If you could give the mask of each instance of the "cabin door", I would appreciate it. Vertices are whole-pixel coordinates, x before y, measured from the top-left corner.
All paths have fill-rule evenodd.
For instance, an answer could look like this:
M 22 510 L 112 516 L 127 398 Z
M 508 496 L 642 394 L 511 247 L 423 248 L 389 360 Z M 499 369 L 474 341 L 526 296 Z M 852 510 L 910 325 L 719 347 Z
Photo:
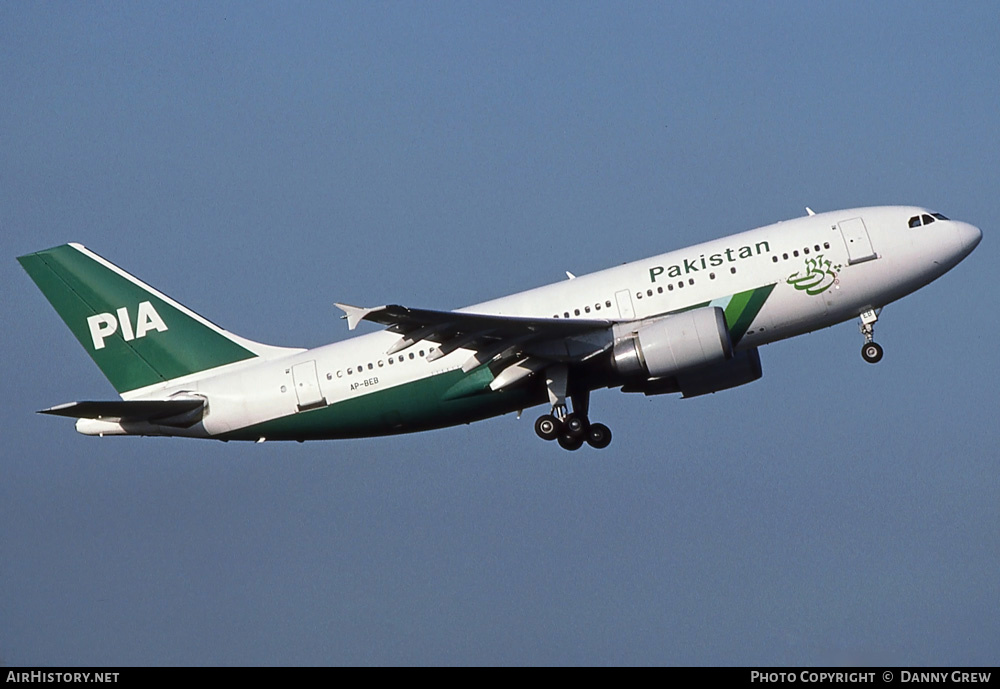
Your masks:
M 326 401 L 321 392 L 315 361 L 309 361 L 292 366 L 292 376 L 298 403 L 299 411 L 326 405 Z
M 849 260 L 849 264 L 854 264 L 877 258 L 875 253 L 866 227 L 862 218 L 857 218 L 843 221 L 838 224 L 847 248 Z

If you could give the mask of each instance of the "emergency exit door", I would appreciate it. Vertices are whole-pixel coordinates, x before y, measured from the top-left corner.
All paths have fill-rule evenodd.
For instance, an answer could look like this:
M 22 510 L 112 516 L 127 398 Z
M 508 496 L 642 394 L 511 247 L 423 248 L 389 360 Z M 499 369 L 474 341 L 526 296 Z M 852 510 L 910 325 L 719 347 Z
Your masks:
M 633 320 L 635 315 L 631 299 L 630 291 L 627 289 L 619 291 L 615 295 L 617 304 L 619 311 L 620 318 L 624 320 Z

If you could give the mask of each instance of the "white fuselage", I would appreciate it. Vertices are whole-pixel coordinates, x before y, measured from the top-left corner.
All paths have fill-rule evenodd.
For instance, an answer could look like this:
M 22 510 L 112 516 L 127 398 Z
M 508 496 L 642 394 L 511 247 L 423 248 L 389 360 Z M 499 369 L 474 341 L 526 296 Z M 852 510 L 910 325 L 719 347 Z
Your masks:
M 736 294 L 773 285 L 765 302 L 735 344 L 738 349 L 755 347 L 844 321 L 903 297 L 942 275 L 969 254 L 982 236 L 971 224 L 943 219 L 910 228 L 907 219 L 930 214 L 926 209 L 911 207 L 876 207 L 831 212 L 797 218 L 459 309 L 470 313 L 541 318 L 600 319 L 617 322 L 641 321 L 701 304 L 718 304 Z M 420 342 L 402 354 L 386 355 L 400 336 L 382 331 L 272 359 L 259 358 L 126 393 L 126 399 L 162 399 L 178 393 L 196 393 L 209 399 L 209 412 L 202 423 L 188 429 L 171 429 L 171 434 L 210 437 L 297 413 L 313 404 L 332 405 L 459 369 L 471 354 L 462 348 L 431 362 L 424 356 L 434 343 Z M 103 422 L 81 420 L 80 432 L 98 432 Z

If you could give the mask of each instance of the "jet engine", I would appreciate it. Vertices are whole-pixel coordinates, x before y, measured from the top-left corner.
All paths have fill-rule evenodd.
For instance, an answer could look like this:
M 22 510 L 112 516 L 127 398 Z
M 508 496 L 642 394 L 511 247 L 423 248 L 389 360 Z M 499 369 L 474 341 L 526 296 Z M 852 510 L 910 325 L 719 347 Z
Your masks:
M 733 348 L 722 308 L 716 307 L 702 307 L 643 323 L 629 324 L 632 329 L 625 332 L 616 332 L 616 340 L 612 352 L 613 365 L 617 373 L 626 378 L 639 377 L 644 379 L 670 377 L 689 371 L 722 363 L 732 358 Z

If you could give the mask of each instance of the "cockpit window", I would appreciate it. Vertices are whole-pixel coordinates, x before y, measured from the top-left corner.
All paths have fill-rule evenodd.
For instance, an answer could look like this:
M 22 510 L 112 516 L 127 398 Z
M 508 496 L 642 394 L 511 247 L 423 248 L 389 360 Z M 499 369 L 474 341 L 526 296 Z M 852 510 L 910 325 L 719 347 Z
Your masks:
M 913 216 L 909 219 L 908 224 L 909 228 L 915 228 L 924 225 L 928 225 L 935 222 L 935 219 L 942 220 L 949 220 L 947 217 L 939 213 L 925 214 L 927 213 L 921 215 Z

